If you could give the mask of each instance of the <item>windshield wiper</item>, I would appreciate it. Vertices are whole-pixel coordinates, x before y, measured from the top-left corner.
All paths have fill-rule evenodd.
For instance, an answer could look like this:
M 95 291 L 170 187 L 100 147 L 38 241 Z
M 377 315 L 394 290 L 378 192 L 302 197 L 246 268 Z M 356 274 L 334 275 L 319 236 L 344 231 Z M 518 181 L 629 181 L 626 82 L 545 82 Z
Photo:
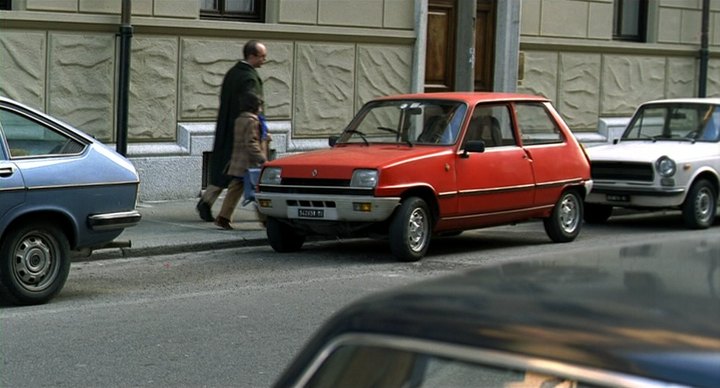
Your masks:
M 396 134 L 399 139 L 400 136 L 400 132 L 396 129 L 391 128 L 382 126 L 379 126 L 376 128 L 382 130 Z M 411 147 L 413 146 L 412 142 L 408 139 L 406 139 L 406 143 Z
M 346 132 L 359 135 L 363 141 L 364 141 L 365 145 L 369 146 L 369 143 L 367 139 L 365 134 L 357 130 L 351 129 L 347 129 Z

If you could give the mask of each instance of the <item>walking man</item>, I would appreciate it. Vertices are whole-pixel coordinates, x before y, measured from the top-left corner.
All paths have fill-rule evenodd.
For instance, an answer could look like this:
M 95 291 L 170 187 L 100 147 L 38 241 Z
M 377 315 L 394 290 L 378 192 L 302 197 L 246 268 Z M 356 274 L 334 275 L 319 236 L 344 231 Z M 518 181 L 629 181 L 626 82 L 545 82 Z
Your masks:
M 227 175 L 225 171 L 232 155 L 234 126 L 235 120 L 240 113 L 240 99 L 247 93 L 255 94 L 258 98 L 263 99 L 263 88 L 262 81 L 256 69 L 261 67 L 266 62 L 267 52 L 265 45 L 255 40 L 249 40 L 243 48 L 244 59 L 235 64 L 226 74 L 222 83 L 220 95 L 220 102 L 216 124 L 216 129 L 212 154 L 209 163 L 209 184 L 200 199 L 196 207 L 201 219 L 210 222 L 215 221 L 211 209 L 223 189 L 227 187 L 232 177 Z

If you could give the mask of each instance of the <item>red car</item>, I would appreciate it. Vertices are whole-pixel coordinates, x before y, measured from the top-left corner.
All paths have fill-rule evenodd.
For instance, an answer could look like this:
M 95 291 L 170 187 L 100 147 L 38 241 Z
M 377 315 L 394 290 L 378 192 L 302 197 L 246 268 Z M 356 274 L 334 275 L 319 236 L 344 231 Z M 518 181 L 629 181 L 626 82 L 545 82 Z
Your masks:
M 285 157 L 266 163 L 261 173 L 256 195 L 260 212 L 267 216 L 267 233 L 270 245 L 279 253 L 299 250 L 309 235 L 341 237 L 388 236 L 392 253 L 402 261 L 417 261 L 427 253 L 432 234 L 457 234 L 465 230 L 511 223 L 536 218 L 543 219 L 546 232 L 554 242 L 573 241 L 580 232 L 583 215 L 583 200 L 592 187 L 588 157 L 548 99 L 531 95 L 496 93 L 440 93 L 402 95 L 379 98 L 364 105 L 340 136 L 330 138 L 331 148 Z

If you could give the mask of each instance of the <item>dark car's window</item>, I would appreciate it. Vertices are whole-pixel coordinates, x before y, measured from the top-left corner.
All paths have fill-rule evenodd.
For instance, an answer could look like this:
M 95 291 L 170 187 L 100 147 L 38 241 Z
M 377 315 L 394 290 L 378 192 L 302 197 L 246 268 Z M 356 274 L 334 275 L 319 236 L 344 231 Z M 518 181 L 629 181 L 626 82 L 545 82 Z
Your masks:
M 374 102 L 368 105 L 355 117 L 337 143 L 353 143 L 382 142 L 412 144 L 434 144 L 447 145 L 454 144 L 460 133 L 467 109 L 465 104 L 459 102 L 449 101 L 406 100 Z
M 81 152 L 84 148 L 83 144 L 69 137 L 17 113 L 2 109 L 0 112 L 0 127 L 3 132 L 11 158 L 67 154 L 75 154 Z
M 482 104 L 477 106 L 474 110 L 469 123 L 465 141 L 473 141 L 480 140 L 484 141 L 486 147 L 493 147 L 515 145 L 515 140 L 509 113 L 507 105 L 494 105 Z
M 517 103 L 515 107 L 519 131 L 524 145 L 556 143 L 563 142 L 564 139 L 555 121 L 546 110 L 543 104 L 535 103 Z
M 595 387 L 593 385 L 562 377 L 511 368 L 500 367 L 400 349 L 377 346 L 346 345 L 338 348 L 329 356 L 307 383 L 305 387 L 323 388 L 351 386 L 356 388 L 371 387 L 546 387 Z
M 655 104 L 642 107 L 634 116 L 632 121 L 623 135 L 621 140 L 684 140 L 717 142 L 720 137 L 720 108 L 712 105 L 702 104 L 689 104 L 674 103 L 670 104 Z

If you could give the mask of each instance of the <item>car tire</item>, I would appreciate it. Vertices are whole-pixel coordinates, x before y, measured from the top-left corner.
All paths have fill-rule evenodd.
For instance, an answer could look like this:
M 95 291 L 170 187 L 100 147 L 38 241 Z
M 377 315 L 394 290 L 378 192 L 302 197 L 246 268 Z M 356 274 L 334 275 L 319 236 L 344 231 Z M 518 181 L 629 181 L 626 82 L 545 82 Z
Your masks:
M 568 242 L 572 241 L 578 236 L 581 229 L 583 214 L 583 204 L 577 192 L 573 190 L 568 190 L 563 193 L 553 209 L 551 215 L 543 220 L 545 231 L 552 241 L 557 242 Z
M 298 233 L 295 229 L 273 217 L 268 217 L 266 223 L 266 231 L 269 243 L 276 252 L 284 253 L 300 251 L 306 239 L 305 235 Z
M 692 185 L 682 206 L 682 213 L 686 226 L 691 229 L 705 229 L 711 226 L 714 222 L 716 214 L 717 200 L 717 194 L 713 185 L 708 180 L 702 179 Z
M 403 201 L 399 208 L 396 211 L 390 223 L 389 236 L 390 247 L 393 255 L 402 261 L 411 262 L 420 260 L 426 253 L 428 249 L 431 237 L 431 228 L 432 222 L 427 204 L 423 199 L 416 197 L 410 197 Z
M 70 270 L 69 243 L 65 234 L 57 226 L 38 223 L 30 223 L 11 228 L 0 246 L 0 277 L 1 291 L 13 304 L 22 305 L 44 304 L 58 294 L 65 284 Z
M 613 211 L 613 207 L 609 205 L 600 204 L 584 203 L 584 218 L 585 222 L 592 224 L 603 224 L 607 222 Z

